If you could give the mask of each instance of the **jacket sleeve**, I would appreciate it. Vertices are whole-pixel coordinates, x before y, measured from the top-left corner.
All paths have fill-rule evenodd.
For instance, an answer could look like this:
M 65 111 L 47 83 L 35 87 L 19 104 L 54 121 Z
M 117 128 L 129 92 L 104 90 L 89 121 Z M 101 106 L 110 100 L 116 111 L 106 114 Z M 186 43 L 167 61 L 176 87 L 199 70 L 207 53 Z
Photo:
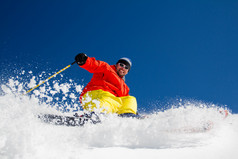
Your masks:
M 103 72 L 110 69 L 110 65 L 108 63 L 101 61 L 97 60 L 93 57 L 88 57 L 86 63 L 83 65 L 79 67 L 83 68 L 91 73 L 98 73 Z

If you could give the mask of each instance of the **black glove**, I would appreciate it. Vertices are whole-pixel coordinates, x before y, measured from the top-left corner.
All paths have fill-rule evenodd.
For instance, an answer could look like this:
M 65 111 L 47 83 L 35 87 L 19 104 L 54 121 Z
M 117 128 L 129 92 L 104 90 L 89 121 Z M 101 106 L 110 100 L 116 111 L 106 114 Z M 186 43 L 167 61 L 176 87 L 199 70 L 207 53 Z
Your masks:
M 79 53 L 79 54 L 75 56 L 75 60 L 77 63 L 77 64 L 81 66 L 85 64 L 88 57 L 85 53 Z

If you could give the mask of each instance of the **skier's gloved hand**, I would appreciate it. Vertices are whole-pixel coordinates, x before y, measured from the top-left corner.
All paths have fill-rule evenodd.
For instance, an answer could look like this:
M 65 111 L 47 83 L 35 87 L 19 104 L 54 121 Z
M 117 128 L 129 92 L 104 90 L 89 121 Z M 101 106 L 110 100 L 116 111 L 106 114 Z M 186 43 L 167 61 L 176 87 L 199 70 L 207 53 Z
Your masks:
M 75 56 L 75 60 L 77 63 L 77 64 L 81 66 L 85 64 L 88 57 L 85 53 L 79 53 L 79 54 Z

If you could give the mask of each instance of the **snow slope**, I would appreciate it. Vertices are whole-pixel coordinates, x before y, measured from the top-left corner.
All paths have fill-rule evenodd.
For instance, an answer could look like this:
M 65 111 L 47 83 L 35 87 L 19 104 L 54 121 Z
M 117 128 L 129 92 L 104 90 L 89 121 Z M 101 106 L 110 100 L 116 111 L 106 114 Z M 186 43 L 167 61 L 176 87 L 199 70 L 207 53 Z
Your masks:
M 29 96 L 22 96 L 20 92 L 25 89 L 25 85 L 17 80 L 11 79 L 6 83 L 1 85 L 0 108 L 0 159 L 6 159 L 20 158 L 27 159 L 41 159 L 56 158 L 61 159 L 70 158 L 74 159 L 83 158 L 91 159 L 100 158 L 164 158 L 168 159 L 172 158 L 181 159 L 191 158 L 196 159 L 236 159 L 238 155 L 236 148 L 238 147 L 238 115 L 234 114 L 230 114 L 224 120 L 224 115 L 218 111 L 224 109 L 217 106 L 194 102 L 183 103 L 178 107 L 173 107 L 164 111 L 157 111 L 144 120 L 128 119 L 124 119 L 120 118 L 115 115 L 101 116 L 102 120 L 102 124 L 92 125 L 89 124 L 83 127 L 73 127 L 57 126 L 43 123 L 36 118 L 37 114 L 42 113 L 61 113 L 55 109 L 62 110 L 67 110 L 67 108 L 61 108 L 59 105 L 60 101 L 69 107 L 70 103 L 66 97 L 77 98 L 77 94 L 72 94 L 71 88 L 80 90 L 81 86 L 73 84 L 72 81 L 61 85 L 56 82 L 52 84 L 47 84 L 34 92 Z M 203 130 L 207 123 L 212 123 L 212 128 L 209 130 Z M 72 113 L 77 107 L 69 108 L 68 114 Z M 56 95 L 62 100 L 54 101 Z M 36 83 L 33 77 L 30 83 Z M 60 92 L 66 96 L 60 98 Z

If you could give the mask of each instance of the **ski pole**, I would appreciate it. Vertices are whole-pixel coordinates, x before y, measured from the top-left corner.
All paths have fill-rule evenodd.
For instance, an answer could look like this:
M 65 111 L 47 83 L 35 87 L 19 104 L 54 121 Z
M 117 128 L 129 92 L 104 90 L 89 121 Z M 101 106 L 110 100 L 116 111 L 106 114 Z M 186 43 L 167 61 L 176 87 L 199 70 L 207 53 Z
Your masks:
M 77 62 L 75 60 L 73 63 L 67 66 L 56 73 L 45 80 L 41 82 L 41 83 L 30 89 L 25 93 L 22 95 L 25 95 L 35 89 L 49 80 L 54 77 L 58 74 L 62 72 Z

